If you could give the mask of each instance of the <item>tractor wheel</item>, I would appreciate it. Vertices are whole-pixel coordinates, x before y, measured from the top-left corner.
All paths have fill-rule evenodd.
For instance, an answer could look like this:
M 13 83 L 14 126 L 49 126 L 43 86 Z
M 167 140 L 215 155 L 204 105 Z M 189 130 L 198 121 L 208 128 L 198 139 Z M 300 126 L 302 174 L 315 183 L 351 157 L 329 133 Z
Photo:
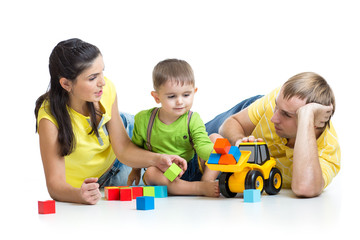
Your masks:
M 261 193 L 263 192 L 264 188 L 264 180 L 263 176 L 261 172 L 256 170 L 252 170 L 250 171 L 249 171 L 245 179 L 245 189 L 256 189 L 261 191 Z
M 236 196 L 237 194 L 230 191 L 229 187 L 229 183 L 228 181 L 230 177 L 233 173 L 226 172 L 222 172 L 219 178 L 219 182 L 220 192 L 224 197 L 228 198 L 232 198 Z
M 270 195 L 274 195 L 278 193 L 281 189 L 282 185 L 282 176 L 280 170 L 276 168 L 272 168 L 269 175 L 269 179 L 265 180 L 265 189 L 266 193 Z

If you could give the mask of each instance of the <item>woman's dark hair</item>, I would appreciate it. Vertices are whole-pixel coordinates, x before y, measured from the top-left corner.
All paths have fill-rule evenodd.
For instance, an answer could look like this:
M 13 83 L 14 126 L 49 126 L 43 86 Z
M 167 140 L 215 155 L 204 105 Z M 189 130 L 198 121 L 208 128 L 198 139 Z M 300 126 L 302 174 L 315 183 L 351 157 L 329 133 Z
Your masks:
M 65 78 L 73 82 L 75 82 L 78 75 L 82 73 L 86 69 L 91 66 L 93 62 L 101 53 L 97 47 L 93 45 L 76 38 L 75 38 L 59 42 L 52 52 L 49 59 L 49 69 L 51 78 L 49 87 L 46 93 L 39 97 L 36 102 L 35 112 L 35 116 L 37 120 L 39 109 L 44 101 L 49 101 L 51 114 L 53 115 L 57 122 L 58 126 L 58 140 L 60 147 L 60 152 L 61 156 L 69 155 L 74 149 L 76 144 L 69 113 L 68 114 L 67 106 L 69 102 L 69 93 L 60 85 L 59 78 Z M 97 124 L 96 117 L 97 113 L 93 103 L 87 101 L 87 105 L 89 109 L 92 129 L 89 135 L 94 133 L 98 136 Z M 39 129 L 36 123 L 36 131 Z

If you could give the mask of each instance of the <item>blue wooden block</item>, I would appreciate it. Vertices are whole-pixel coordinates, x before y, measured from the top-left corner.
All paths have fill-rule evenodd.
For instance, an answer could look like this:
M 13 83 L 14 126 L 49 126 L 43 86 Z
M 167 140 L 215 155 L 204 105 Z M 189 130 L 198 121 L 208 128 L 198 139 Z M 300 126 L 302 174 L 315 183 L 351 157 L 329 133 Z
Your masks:
M 153 210 L 154 208 L 154 197 L 147 196 L 143 196 L 141 197 L 137 197 L 136 200 L 136 204 L 137 210 Z
M 236 161 L 237 162 L 238 162 L 241 155 L 241 153 L 238 147 L 234 146 L 232 146 L 229 151 L 229 154 L 232 154 L 234 157 Z
M 212 152 L 207 162 L 209 164 L 218 164 L 221 156 L 221 154 L 213 153 Z
M 166 198 L 168 195 L 167 190 L 167 186 L 154 186 L 155 192 L 155 198 Z
M 244 202 L 252 203 L 256 202 L 260 202 L 261 198 L 261 192 L 260 190 L 252 189 L 246 189 L 248 190 L 244 190 L 243 194 L 244 200 Z

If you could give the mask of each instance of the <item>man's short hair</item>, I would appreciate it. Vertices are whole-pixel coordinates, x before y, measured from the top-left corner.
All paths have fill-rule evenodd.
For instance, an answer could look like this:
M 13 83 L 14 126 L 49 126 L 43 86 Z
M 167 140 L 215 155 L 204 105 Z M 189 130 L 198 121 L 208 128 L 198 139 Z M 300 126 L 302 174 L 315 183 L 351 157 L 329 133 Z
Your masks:
M 295 96 L 302 100 L 306 99 L 306 103 L 316 103 L 328 106 L 332 104 L 333 108 L 332 116 L 335 111 L 335 97 L 333 92 L 331 88 L 324 78 L 317 74 L 313 72 L 304 72 L 296 75 L 292 77 L 287 81 L 285 83 L 282 88 L 283 92 L 284 99 L 289 99 Z

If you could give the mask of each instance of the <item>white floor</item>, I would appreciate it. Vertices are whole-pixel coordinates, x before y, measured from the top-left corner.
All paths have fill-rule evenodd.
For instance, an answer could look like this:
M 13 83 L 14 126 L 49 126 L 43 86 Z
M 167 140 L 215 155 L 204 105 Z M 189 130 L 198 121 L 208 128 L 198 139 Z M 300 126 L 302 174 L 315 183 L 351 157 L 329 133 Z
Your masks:
M 293 239 L 302 239 L 313 235 L 328 239 L 336 239 L 348 231 L 358 231 L 353 228 L 357 224 L 351 216 L 359 212 L 351 206 L 352 202 L 347 201 L 349 195 L 342 193 L 342 180 L 340 175 L 320 197 L 309 199 L 296 199 L 290 190 L 282 190 L 278 195 L 270 196 L 263 194 L 260 203 L 244 203 L 241 195 L 231 199 L 221 197 L 216 199 L 201 197 L 171 197 L 155 199 L 155 210 L 143 211 L 136 210 L 136 201 L 126 202 L 101 200 L 97 205 L 91 206 L 56 202 L 56 214 L 42 215 L 37 214 L 37 201 L 23 201 L 19 198 L 12 201 L 12 207 L 16 204 L 18 208 L 13 210 L 4 208 L 7 221 L 2 227 L 2 232 L 9 233 L 16 238 L 21 237 L 36 236 L 40 239 L 52 238 L 57 239 L 82 239 L 99 237 L 104 238 L 123 239 L 123 234 L 128 237 L 131 233 L 134 239 L 143 239 L 144 235 L 152 237 L 157 236 L 161 239 L 193 239 L 200 236 L 216 238 L 233 236 L 242 239 L 246 237 L 259 237 L 269 239 L 288 239 L 290 233 Z

